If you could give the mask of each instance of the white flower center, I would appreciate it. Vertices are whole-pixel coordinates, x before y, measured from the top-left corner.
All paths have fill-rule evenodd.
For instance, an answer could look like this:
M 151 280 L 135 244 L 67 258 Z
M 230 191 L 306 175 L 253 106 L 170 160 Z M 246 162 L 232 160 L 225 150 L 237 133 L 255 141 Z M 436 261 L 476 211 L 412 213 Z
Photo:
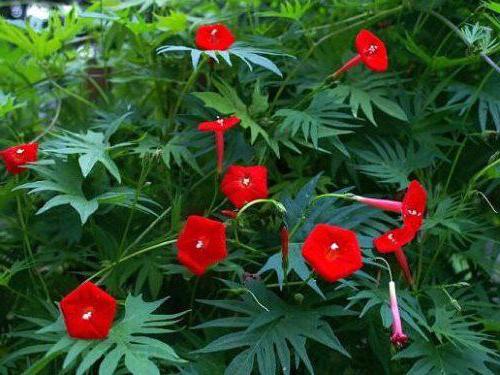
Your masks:
M 242 180 L 242 184 L 245 186 L 249 186 L 249 185 L 251 181 L 249 177 L 244 177 Z
M 391 242 L 396 243 L 396 241 L 394 237 L 394 234 L 392 233 L 391 232 L 388 236 L 388 238 Z
M 225 125 L 224 124 L 224 120 L 219 118 L 216 122 L 221 126 Z
M 417 210 L 413 209 L 408 209 L 407 211 L 408 215 L 415 216 L 420 216 L 420 214 Z
M 93 314 L 92 311 L 89 311 L 87 312 L 82 315 L 82 319 L 84 320 L 88 320 L 86 321 L 90 320 Z
M 330 246 L 330 250 L 334 251 L 339 249 L 339 245 L 335 242 L 333 242 Z
M 26 151 L 22 148 L 20 148 L 16 150 L 16 153 L 19 154 L 19 155 L 24 153 Z
M 210 33 L 211 36 L 215 36 L 217 34 L 218 30 L 217 29 L 213 29 Z
M 378 47 L 378 46 L 372 44 L 372 45 L 369 46 L 367 50 L 367 53 L 372 54 L 373 54 L 377 51 Z
M 204 247 L 204 242 L 200 240 L 198 240 L 195 245 L 196 250 L 197 249 L 200 249 Z

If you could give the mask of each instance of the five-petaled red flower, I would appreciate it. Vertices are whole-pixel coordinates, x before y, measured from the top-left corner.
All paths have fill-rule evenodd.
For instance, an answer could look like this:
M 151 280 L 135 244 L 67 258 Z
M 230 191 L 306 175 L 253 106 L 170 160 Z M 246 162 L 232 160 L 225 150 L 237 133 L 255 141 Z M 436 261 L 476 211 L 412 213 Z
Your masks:
M 103 339 L 107 337 L 115 316 L 116 310 L 116 300 L 111 296 L 91 282 L 85 282 L 62 299 L 60 305 L 67 331 L 70 337 L 78 339 Z
M 201 216 L 192 215 L 188 217 L 187 222 L 180 234 L 177 241 L 178 255 L 178 260 L 193 273 L 199 276 L 203 274 L 209 266 L 217 263 L 227 257 L 225 226 L 222 222 L 209 219 Z
M 206 132 L 214 132 L 215 136 L 217 157 L 217 169 L 219 173 L 221 172 L 223 167 L 224 149 L 224 133 L 236 125 L 240 122 L 240 118 L 233 116 L 226 118 L 220 118 L 215 121 L 210 121 L 199 123 L 198 130 Z
M 38 143 L 29 143 L 11 147 L 1 151 L 0 150 L 0 154 L 5 162 L 6 168 L 10 173 L 14 174 L 18 174 L 27 168 L 23 167 L 26 164 L 37 160 L 38 147 Z
M 221 189 L 225 196 L 238 208 L 240 208 L 246 204 L 257 199 L 263 199 L 268 197 L 268 189 L 267 178 L 268 172 L 266 166 L 242 166 L 230 165 L 221 183 Z
M 363 29 L 356 36 L 355 44 L 358 54 L 346 63 L 331 76 L 335 77 L 344 72 L 361 63 L 364 63 L 368 69 L 378 72 L 383 72 L 387 70 L 388 66 L 388 60 L 387 51 L 384 43 L 376 36 L 368 30 Z
M 235 40 L 233 35 L 229 28 L 222 24 L 215 24 L 211 25 L 203 25 L 198 28 L 195 38 L 195 42 L 198 48 L 202 50 L 220 50 L 225 51 L 231 47 Z
M 303 257 L 307 260 L 314 270 L 317 273 L 329 282 L 333 282 L 346 277 L 359 270 L 362 266 L 362 260 L 361 251 L 355 233 L 349 230 L 338 227 L 325 224 L 318 224 L 311 232 L 305 240 L 302 250 Z

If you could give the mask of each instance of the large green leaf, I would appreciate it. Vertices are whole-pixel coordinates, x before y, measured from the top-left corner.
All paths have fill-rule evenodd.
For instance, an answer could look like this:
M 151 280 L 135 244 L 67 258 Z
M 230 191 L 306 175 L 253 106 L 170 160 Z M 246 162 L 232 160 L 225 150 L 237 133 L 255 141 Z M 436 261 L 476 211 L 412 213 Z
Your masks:
M 244 349 L 234 357 L 226 369 L 225 374 L 251 375 L 255 366 L 263 374 L 275 374 L 278 361 L 284 375 L 293 372 L 291 360 L 292 354 L 295 358 L 295 365 L 296 369 L 302 361 L 310 374 L 315 373 L 306 348 L 306 340 L 316 341 L 349 357 L 349 355 L 335 335 L 329 324 L 321 318 L 328 316 L 351 315 L 349 311 L 331 306 L 327 308 L 315 308 L 303 306 L 290 305 L 268 290 L 261 283 L 249 281 L 245 286 L 229 282 L 225 283 L 236 290 L 244 290 L 239 301 L 200 300 L 200 302 L 227 310 L 232 313 L 242 314 L 228 318 L 222 318 L 200 324 L 197 328 L 212 328 L 223 327 L 238 328 L 239 330 L 222 336 L 213 341 L 205 347 L 196 351 L 196 353 L 210 353 L 238 349 Z
M 67 336 L 62 316 L 56 322 L 37 331 L 34 339 L 44 341 L 58 341 L 47 351 L 46 356 L 62 351 L 66 353 L 63 365 L 64 370 L 73 369 L 77 375 L 83 375 L 92 368 L 98 369 L 99 375 L 111 375 L 123 366 L 131 373 L 135 375 L 153 375 L 160 374 L 159 361 L 168 364 L 184 363 L 185 361 L 176 354 L 172 347 L 164 342 L 148 336 L 173 332 L 173 329 L 165 328 L 175 324 L 184 313 L 165 315 L 153 314 L 166 299 L 153 302 L 145 302 L 140 295 L 136 296 L 129 295 L 125 302 L 125 312 L 123 318 L 113 326 L 107 339 L 100 341 L 73 339 Z

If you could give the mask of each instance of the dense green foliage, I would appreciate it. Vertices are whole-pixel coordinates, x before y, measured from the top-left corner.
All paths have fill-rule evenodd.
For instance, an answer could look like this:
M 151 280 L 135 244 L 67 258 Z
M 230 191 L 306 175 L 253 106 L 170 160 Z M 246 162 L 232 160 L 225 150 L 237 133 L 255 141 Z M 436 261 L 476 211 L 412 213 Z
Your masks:
M 55 10 L 42 29 L 0 18 L 0 149 L 36 139 L 41 143 L 40 160 L 15 177 L 0 169 L 0 374 L 125 373 L 141 374 L 330 374 L 335 373 L 486 374 L 499 372 L 499 190 L 500 72 L 497 65 L 500 49 L 500 3 L 496 1 L 440 0 L 297 0 L 282 1 L 134 0 L 94 0 L 89 7 L 70 10 L 64 17 Z M 344 191 L 394 199 L 414 179 L 418 179 L 430 193 L 424 228 L 405 250 L 416 280 L 413 289 L 406 284 L 392 255 L 387 256 L 397 283 L 404 329 L 411 338 L 408 346 L 399 350 L 391 346 L 386 266 L 375 258 L 372 239 L 397 224 L 395 215 L 333 198 L 314 201 L 316 195 Z M 220 192 L 212 135 L 196 131 L 197 123 L 232 113 L 243 121 L 226 135 L 226 164 L 267 165 L 271 197 L 284 205 L 286 223 L 292 230 L 288 274 L 282 267 L 279 234 L 283 211 L 270 204 L 256 204 L 232 221 L 219 212 L 232 207 Z M 316 223 L 330 223 L 357 231 L 363 251 L 364 269 L 332 285 L 314 276 L 299 252 L 304 239 Z M 118 314 L 109 337 L 101 342 L 68 338 L 56 303 L 90 276 L 119 300 Z M 188 215 L 197 213 L 227 222 L 229 257 L 198 279 L 177 261 L 174 242 Z M 378 74 L 359 66 L 332 81 L 327 78 L 354 54 L 354 36 L 362 27 L 372 30 L 387 44 L 390 70 Z M 233 29 L 239 45 L 229 55 L 194 52 L 194 32 L 199 25 L 218 21 Z

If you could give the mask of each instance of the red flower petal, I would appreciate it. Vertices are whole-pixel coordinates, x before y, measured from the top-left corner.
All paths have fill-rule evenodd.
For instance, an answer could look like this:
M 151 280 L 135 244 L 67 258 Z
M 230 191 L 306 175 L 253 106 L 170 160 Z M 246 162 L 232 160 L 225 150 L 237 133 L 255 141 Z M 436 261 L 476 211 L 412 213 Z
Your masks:
M 314 228 L 305 241 L 302 250 L 302 254 L 316 272 L 328 281 L 333 282 L 346 277 L 359 270 L 362 266 L 362 260 L 360 248 L 355 233 L 349 230 L 338 227 L 325 224 L 319 224 Z
M 21 172 L 26 169 L 24 165 L 28 163 L 33 162 L 37 160 L 38 147 L 38 143 L 29 143 L 8 148 L 0 152 L 0 154 L 4 160 L 6 168 L 9 172 L 13 174 L 17 174 Z
M 393 252 L 402 247 L 411 241 L 415 237 L 415 232 L 409 227 L 404 226 L 401 228 L 397 228 L 389 231 L 378 237 L 373 241 L 374 245 L 378 252 L 382 253 L 386 253 Z
M 402 203 L 402 214 L 404 225 L 410 228 L 415 232 L 418 231 L 422 224 L 426 206 L 427 194 L 425 190 L 422 186 L 418 181 L 414 180 L 409 185 L 406 193 Z
M 60 307 L 63 315 L 68 335 L 73 338 L 82 339 L 103 339 L 107 337 L 116 313 L 116 300 L 111 296 L 91 282 L 87 282 L 82 284 L 65 297 L 60 303 Z
M 209 121 L 200 123 L 197 130 L 204 131 L 212 131 L 216 132 L 220 131 L 224 132 L 230 129 L 236 125 L 240 122 L 240 118 L 233 116 L 226 118 L 221 118 L 215 121 Z
M 266 166 L 248 166 L 250 167 L 230 165 L 221 183 L 221 189 L 224 195 L 238 208 L 239 208 L 252 201 L 258 199 L 264 199 L 268 197 L 268 189 L 267 176 L 268 172 Z
M 187 222 L 179 236 L 177 241 L 178 257 L 179 262 L 186 266 L 190 271 L 199 276 L 203 274 L 209 266 L 217 263 L 227 257 L 225 227 L 223 223 L 200 216 L 192 215 L 188 217 Z
M 357 35 L 355 43 L 357 51 L 365 65 L 371 70 L 381 72 L 386 71 L 388 67 L 388 62 L 387 51 L 384 43 L 370 31 L 362 29 Z
M 204 50 L 225 50 L 229 49 L 232 45 L 234 43 L 235 39 L 231 31 L 225 25 L 221 24 L 215 24 L 213 25 L 204 25 L 199 27 L 196 33 L 195 42 L 198 48 Z

